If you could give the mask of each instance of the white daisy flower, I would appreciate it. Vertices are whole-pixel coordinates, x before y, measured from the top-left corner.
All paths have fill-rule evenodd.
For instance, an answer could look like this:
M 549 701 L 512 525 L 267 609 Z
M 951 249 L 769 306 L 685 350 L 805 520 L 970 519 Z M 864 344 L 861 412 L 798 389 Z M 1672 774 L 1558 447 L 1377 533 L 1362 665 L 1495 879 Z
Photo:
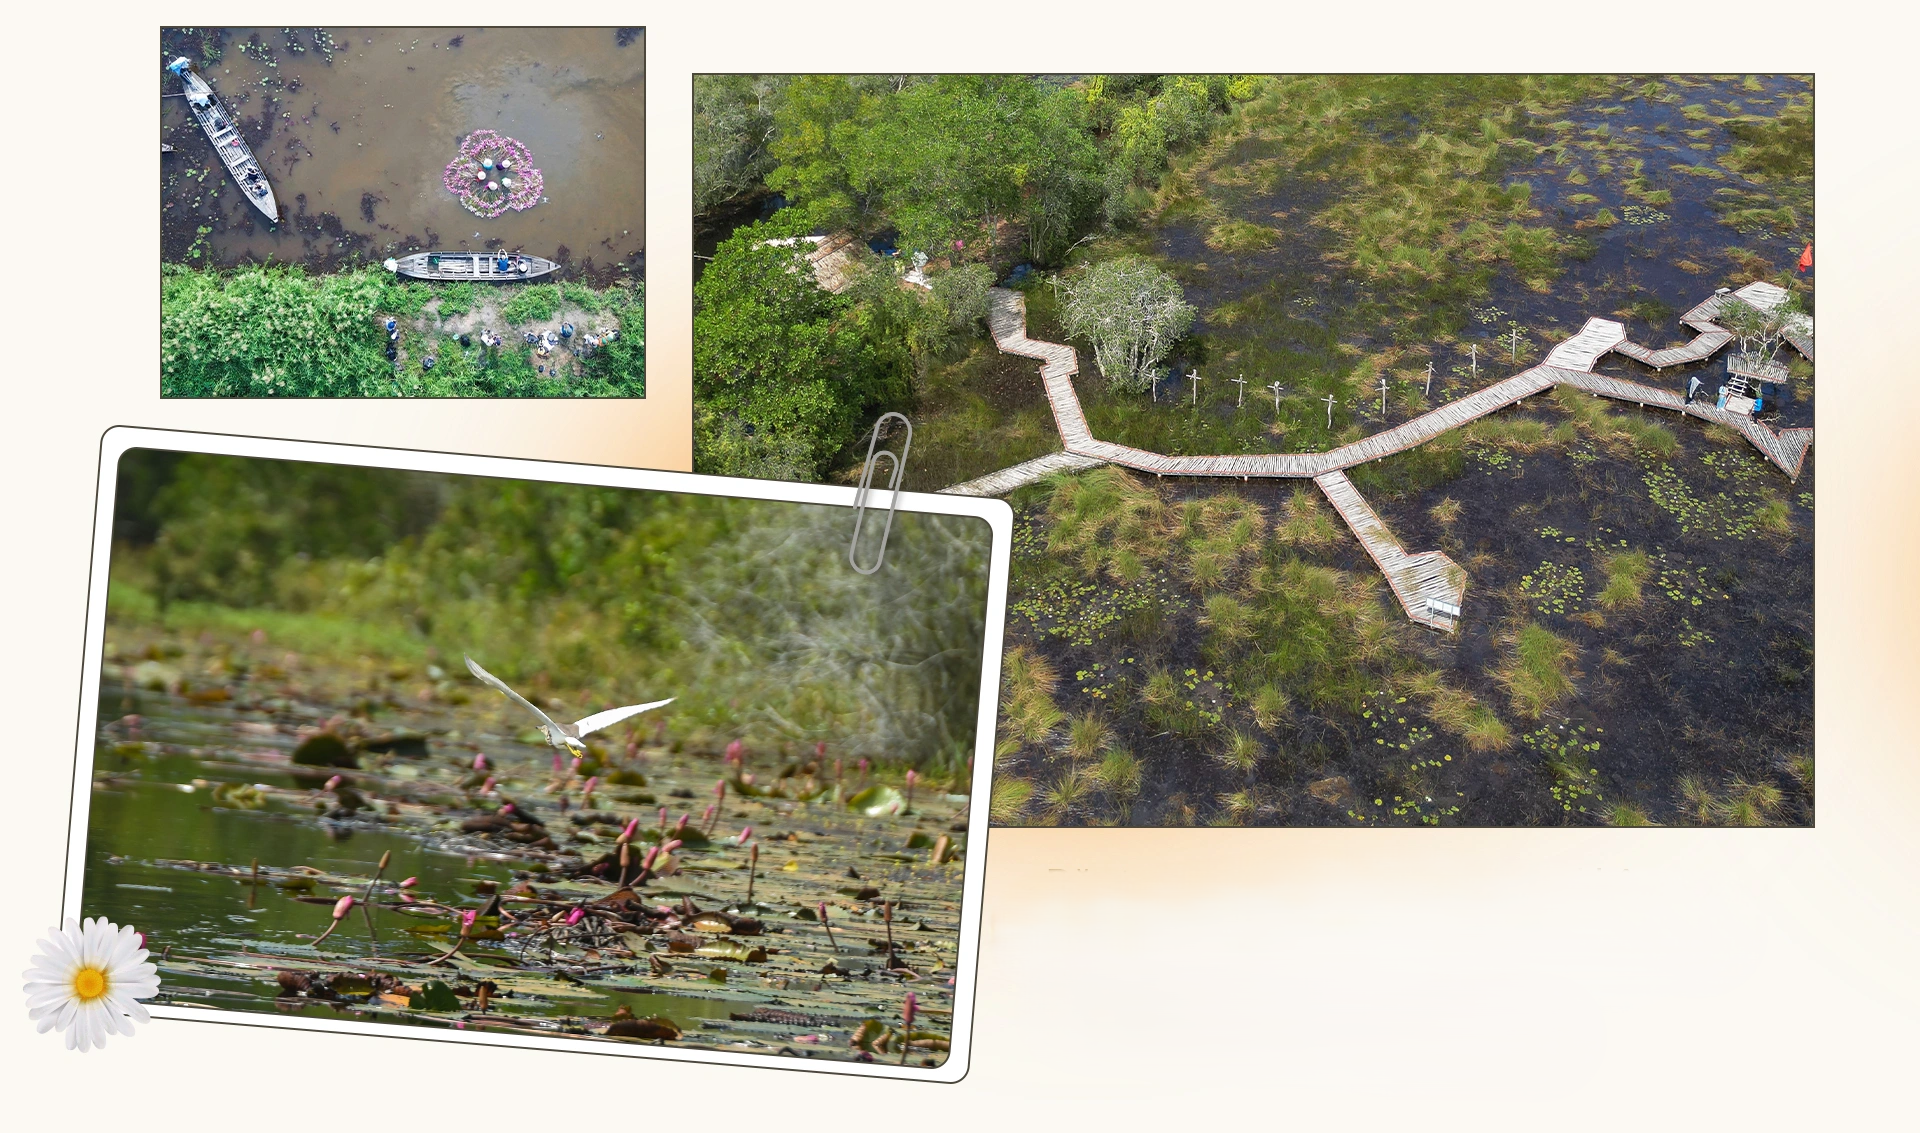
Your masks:
M 101 917 L 78 922 L 69 917 L 64 928 L 55 928 L 40 943 L 41 952 L 25 975 L 30 1019 L 37 1020 L 41 1034 L 56 1027 L 66 1034 L 66 1047 L 83 1051 L 103 1045 L 107 1033 L 134 1034 L 134 1021 L 147 1022 L 151 1016 L 137 1000 L 159 994 L 157 967 L 146 961 L 148 954 L 133 926 L 118 926 Z

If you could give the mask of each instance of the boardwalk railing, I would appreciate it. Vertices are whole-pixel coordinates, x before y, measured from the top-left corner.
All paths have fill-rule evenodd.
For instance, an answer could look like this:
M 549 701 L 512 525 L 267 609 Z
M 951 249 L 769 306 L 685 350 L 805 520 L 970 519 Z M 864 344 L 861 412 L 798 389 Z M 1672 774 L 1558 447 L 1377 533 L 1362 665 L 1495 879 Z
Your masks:
M 1465 573 L 1441 552 L 1406 553 L 1342 471 L 1408 449 L 1556 385 L 1566 384 L 1594 395 L 1677 412 L 1739 431 L 1787 476 L 1796 480 L 1814 435 L 1811 428 L 1776 431 L 1750 417 L 1638 382 L 1592 374 L 1591 369 L 1610 350 L 1657 367 L 1704 360 L 1734 338 L 1713 320 L 1729 302 L 1739 301 L 1766 310 L 1785 300 L 1785 291 L 1758 281 L 1733 292 L 1718 292 L 1680 317 L 1697 334 L 1692 343 L 1657 351 L 1630 342 L 1620 322 L 1592 317 L 1577 335 L 1555 346 L 1544 362 L 1377 434 L 1322 453 L 1169 456 L 1100 440 L 1092 435 L 1071 378 L 1078 372 L 1077 354 L 1070 346 L 1027 338 L 1024 296 L 1002 287 L 990 291 L 989 329 L 1000 351 L 1042 361 L 1041 376 L 1064 450 L 944 490 L 954 494 L 997 495 L 1060 471 L 1111 463 L 1161 476 L 1313 478 L 1385 574 L 1410 620 L 1439 629 L 1453 631 L 1457 619 L 1435 609 L 1458 609 L 1465 586 Z M 1804 318 L 1786 339 L 1812 361 L 1812 321 Z

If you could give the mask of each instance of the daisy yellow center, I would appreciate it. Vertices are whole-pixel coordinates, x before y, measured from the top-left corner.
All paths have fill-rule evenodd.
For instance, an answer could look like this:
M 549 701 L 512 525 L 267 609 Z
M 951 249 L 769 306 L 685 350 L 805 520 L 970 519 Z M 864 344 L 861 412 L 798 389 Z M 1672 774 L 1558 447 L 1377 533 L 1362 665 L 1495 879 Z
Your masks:
M 72 978 L 72 986 L 75 996 L 83 1001 L 92 1001 L 106 994 L 108 987 L 108 979 L 106 973 L 97 968 L 87 966 L 79 969 Z

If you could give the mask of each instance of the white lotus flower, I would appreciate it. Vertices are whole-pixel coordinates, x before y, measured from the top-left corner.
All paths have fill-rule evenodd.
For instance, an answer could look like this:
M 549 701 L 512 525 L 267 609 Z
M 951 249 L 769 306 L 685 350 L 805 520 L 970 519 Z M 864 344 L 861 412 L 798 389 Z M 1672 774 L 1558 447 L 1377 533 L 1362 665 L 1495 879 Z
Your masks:
M 134 1022 L 148 1022 L 150 1015 L 138 999 L 152 997 L 160 992 L 156 965 L 146 962 L 148 954 L 133 926 L 118 926 L 101 917 L 78 922 L 69 917 L 64 928 L 51 929 L 30 969 L 24 972 L 30 1019 L 37 1020 L 40 1033 L 56 1028 L 66 1033 L 66 1047 L 83 1051 L 103 1045 L 107 1033 L 134 1034 Z

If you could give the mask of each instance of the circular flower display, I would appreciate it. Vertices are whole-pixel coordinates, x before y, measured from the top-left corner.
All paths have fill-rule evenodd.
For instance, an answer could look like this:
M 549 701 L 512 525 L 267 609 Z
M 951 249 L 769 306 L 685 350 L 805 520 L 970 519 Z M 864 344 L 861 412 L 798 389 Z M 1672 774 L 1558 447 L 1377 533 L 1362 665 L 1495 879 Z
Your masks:
M 457 198 L 468 211 L 483 219 L 494 219 L 509 210 L 525 210 L 540 202 L 544 184 L 541 171 L 533 166 L 531 153 L 523 143 L 490 129 L 482 129 L 469 134 L 461 143 L 458 156 L 446 166 L 443 176 L 443 186 Z
M 148 1022 L 148 1011 L 136 1000 L 158 994 L 157 966 L 148 962 L 140 934 L 131 926 L 117 926 L 102 917 L 79 923 L 69 917 L 64 928 L 55 928 L 40 943 L 41 951 L 25 974 L 30 1019 L 37 1020 L 40 1033 L 56 1028 L 66 1033 L 66 1047 L 84 1052 L 103 1043 L 108 1033 L 134 1034 L 134 1021 Z

